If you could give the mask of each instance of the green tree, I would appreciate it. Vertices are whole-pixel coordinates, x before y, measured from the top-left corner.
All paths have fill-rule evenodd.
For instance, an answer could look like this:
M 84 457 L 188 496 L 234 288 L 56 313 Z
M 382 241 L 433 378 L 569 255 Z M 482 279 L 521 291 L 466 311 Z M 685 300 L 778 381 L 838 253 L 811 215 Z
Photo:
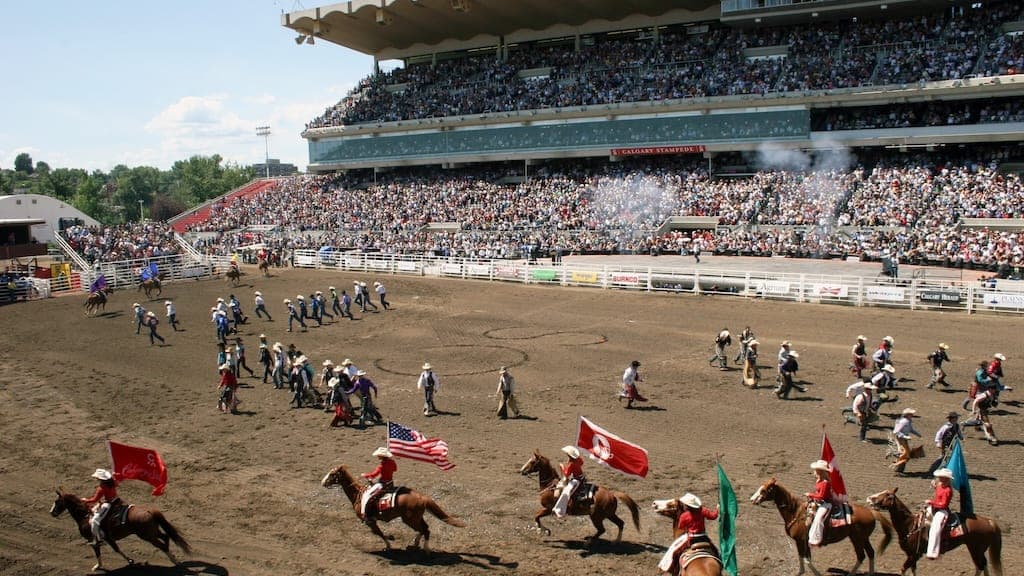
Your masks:
M 27 174 L 32 174 L 33 170 L 33 163 L 30 155 L 24 152 L 17 155 L 15 159 L 15 171 Z
M 58 168 L 49 173 L 49 179 L 52 185 L 53 194 L 55 197 L 68 202 L 74 195 L 80 182 L 87 177 L 86 171 L 79 169 Z
M 51 168 L 47 162 L 41 161 L 37 161 L 35 167 L 35 174 L 48 174 L 51 172 Z
M 114 197 L 115 202 L 125 208 L 126 219 L 141 219 L 139 200 L 143 206 L 151 204 L 156 194 L 160 192 L 160 172 L 157 168 L 143 166 L 129 169 L 117 179 L 117 187 Z
M 85 176 L 77 185 L 74 195 L 71 200 L 71 204 L 76 208 L 86 214 L 102 222 L 108 223 L 110 215 L 105 206 L 102 187 L 99 180 L 91 176 Z

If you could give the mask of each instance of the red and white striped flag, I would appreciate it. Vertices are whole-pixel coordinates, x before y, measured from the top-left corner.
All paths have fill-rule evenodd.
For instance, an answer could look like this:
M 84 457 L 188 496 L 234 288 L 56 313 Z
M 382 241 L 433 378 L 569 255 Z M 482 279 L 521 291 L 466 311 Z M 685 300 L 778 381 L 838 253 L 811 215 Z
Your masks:
M 576 444 L 580 448 L 584 450 L 601 463 L 626 474 L 643 478 L 648 474 L 648 454 L 646 449 L 623 439 L 598 426 L 584 417 L 580 416 Z
M 848 502 L 847 490 L 841 473 L 838 467 L 837 459 L 827 436 L 823 430 L 823 436 L 821 454 L 821 459 L 828 463 L 830 468 L 830 483 L 832 492 L 837 499 L 845 503 Z
M 456 466 L 448 460 L 449 449 L 448 444 L 439 438 L 428 438 L 419 432 L 389 421 L 387 444 L 394 456 L 432 463 L 446 471 Z

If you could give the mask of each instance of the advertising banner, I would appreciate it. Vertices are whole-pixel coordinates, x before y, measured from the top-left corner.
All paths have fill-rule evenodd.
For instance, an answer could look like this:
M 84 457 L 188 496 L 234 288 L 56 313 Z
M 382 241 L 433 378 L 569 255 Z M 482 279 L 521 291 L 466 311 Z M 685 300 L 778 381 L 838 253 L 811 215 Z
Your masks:
M 531 277 L 533 280 L 544 281 L 553 281 L 557 279 L 557 271 L 550 269 L 532 269 L 531 272 Z
M 316 265 L 317 257 L 314 255 L 306 255 L 295 253 L 294 256 L 294 266 L 299 267 L 313 267 Z
M 614 285 L 619 285 L 636 286 L 641 284 L 641 282 L 646 282 L 646 277 L 638 274 L 626 273 L 612 273 L 609 278 L 609 282 Z
M 473 264 L 467 265 L 467 273 L 472 276 L 476 276 L 487 277 L 490 275 L 490 267 L 487 265 Z
M 765 295 L 787 295 L 790 291 L 790 283 L 782 281 L 752 281 L 751 286 L 756 292 Z
M 1024 294 L 1018 293 L 1006 293 L 982 292 L 983 304 L 997 308 L 1010 308 L 1017 309 L 1024 308 Z
M 870 300 L 881 301 L 899 302 L 905 299 L 905 288 L 872 286 L 865 288 L 865 298 Z
M 705 152 L 706 148 L 704 145 L 679 145 L 677 146 L 658 146 L 623 148 L 615 148 L 610 150 L 611 156 L 643 156 L 656 155 L 679 154 L 693 154 Z
M 462 271 L 462 266 L 459 264 L 444 263 L 441 268 L 442 273 L 448 275 L 461 275 Z
M 516 279 L 520 278 L 521 276 L 519 269 L 514 266 L 502 266 L 500 265 L 495 267 L 494 275 L 499 278 Z
M 574 272 L 571 273 L 570 280 L 575 283 L 580 283 L 593 284 L 599 282 L 599 274 L 596 272 Z
M 813 297 L 826 298 L 846 298 L 848 295 L 848 288 L 846 285 L 832 284 L 812 284 L 810 295 Z
M 919 300 L 923 302 L 945 304 L 959 304 L 963 300 L 959 290 L 948 290 L 932 289 L 930 290 L 923 290 L 919 291 L 918 296 Z
M 409 261 L 398 261 L 397 264 L 397 268 L 399 271 L 412 272 L 418 270 L 418 263 Z

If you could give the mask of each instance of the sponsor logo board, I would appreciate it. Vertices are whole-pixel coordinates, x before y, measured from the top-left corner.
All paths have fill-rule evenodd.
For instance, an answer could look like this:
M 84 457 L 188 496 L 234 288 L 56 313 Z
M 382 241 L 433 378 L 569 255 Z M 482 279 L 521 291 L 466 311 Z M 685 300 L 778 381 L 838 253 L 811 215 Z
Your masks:
M 829 298 L 844 298 L 848 296 L 848 286 L 836 284 L 813 284 L 811 290 L 811 296 Z
M 447 263 L 442 265 L 441 270 L 443 274 L 451 274 L 458 275 L 462 273 L 462 266 L 459 264 L 455 264 Z
M 782 281 L 753 281 L 751 287 L 757 292 L 766 295 L 787 295 L 790 290 L 790 283 Z
M 1001 308 L 1008 308 L 1019 309 L 1024 308 L 1024 294 L 1016 293 L 1006 293 L 984 292 L 982 294 L 984 304 L 992 307 Z
M 656 155 L 679 154 L 692 154 L 705 152 L 706 148 L 704 145 L 679 145 L 675 146 L 657 146 L 622 148 L 615 148 L 610 150 L 612 156 L 641 156 Z
M 581 283 L 597 283 L 599 280 L 599 276 L 597 272 L 575 272 L 575 271 L 571 273 L 570 278 L 572 282 Z
M 919 300 L 924 302 L 947 303 L 959 303 L 963 300 L 959 290 L 921 290 L 918 294 Z
M 520 277 L 520 272 L 518 268 L 513 266 L 496 266 L 494 273 L 496 277 L 503 278 L 507 278 L 514 279 Z
M 871 286 L 865 288 L 865 298 L 877 301 L 892 301 L 890 302 L 903 301 L 905 298 L 905 288 Z
M 414 262 L 406 261 L 398 261 L 397 264 L 397 269 L 400 271 L 414 271 L 418 270 L 418 263 Z
M 472 264 L 467 266 L 467 274 L 474 276 L 489 276 L 490 272 L 490 267 L 486 265 Z
M 641 284 L 642 279 L 641 275 L 634 274 L 614 273 L 609 276 L 609 283 L 621 285 L 629 285 L 633 286 Z

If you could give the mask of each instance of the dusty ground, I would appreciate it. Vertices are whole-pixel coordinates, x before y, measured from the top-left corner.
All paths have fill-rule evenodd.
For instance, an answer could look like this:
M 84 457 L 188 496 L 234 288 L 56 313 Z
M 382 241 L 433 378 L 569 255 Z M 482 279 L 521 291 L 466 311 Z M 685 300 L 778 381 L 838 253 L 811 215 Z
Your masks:
M 400 277 L 385 278 L 395 310 L 287 335 L 281 299 L 369 277 L 289 270 L 230 290 L 221 280 L 172 284 L 148 306 L 162 314 L 164 298 L 174 298 L 185 333 L 159 326 L 170 346 L 151 349 L 146 336 L 135 336 L 129 311 L 137 293 L 116 292 L 104 317 L 84 318 L 81 295 L 0 308 L 0 487 L 0 573 L 16 575 L 85 574 L 93 556 L 68 519 L 48 515 L 56 484 L 81 494 L 93 490 L 92 469 L 108 464 L 105 438 L 157 448 L 167 463 L 170 479 L 167 495 L 153 499 L 146 484 L 127 481 L 120 491 L 130 502 L 162 509 L 193 543 L 196 555 L 185 565 L 194 573 L 247 575 L 312 574 L 653 574 L 661 549 L 671 541 L 669 522 L 649 512 L 650 500 L 695 492 L 712 504 L 718 499 L 713 455 L 719 454 L 740 498 L 739 560 L 744 576 L 794 574 L 797 559 L 776 511 L 745 500 L 770 475 L 800 493 L 812 487 L 808 464 L 819 456 L 821 425 L 826 425 L 854 498 L 897 485 L 905 499 L 920 502 L 930 493 L 927 478 L 894 478 L 884 459 L 884 429 L 872 432 L 875 443 L 858 443 L 855 429 L 840 420 L 849 348 L 858 332 L 874 341 L 893 334 L 898 375 L 908 379 L 898 405 L 885 405 L 882 423 L 888 426 L 901 407 L 915 406 L 923 416 L 917 423 L 928 444 L 944 413 L 958 405 L 975 362 L 998 350 L 1006 354 L 1011 385 L 1020 364 L 1019 319 L 792 304 L 722 297 L 662 295 Z M 273 324 L 255 320 L 243 332 L 255 365 L 257 334 L 297 345 L 319 366 L 323 359 L 353 358 L 381 387 L 379 406 L 385 416 L 449 441 L 457 468 L 446 474 L 427 464 L 400 459 L 399 481 L 428 494 L 469 525 L 461 530 L 431 519 L 433 556 L 406 551 L 382 554 L 380 543 L 355 517 L 342 492 L 318 486 L 326 470 L 341 462 L 358 472 L 372 469 L 371 450 L 384 441 L 384 429 L 328 429 L 328 415 L 314 409 L 288 410 L 288 394 L 244 377 L 242 416 L 217 413 L 214 337 L 206 312 L 216 297 L 236 293 L 250 312 L 252 290 L 262 290 L 276 318 Z M 588 462 L 587 471 L 595 482 L 630 493 L 642 506 L 640 533 L 628 525 L 621 544 L 584 545 L 592 529 L 587 519 L 546 520 L 554 535 L 545 538 L 532 528 L 538 481 L 516 473 L 535 447 L 555 459 L 561 446 L 572 442 L 580 413 L 650 450 L 651 473 L 646 480 L 631 479 Z M 1016 519 L 1024 509 L 1018 405 L 1011 393 L 994 425 L 1004 443 L 993 449 L 973 430 L 964 444 L 979 513 L 996 516 L 1003 526 L 1006 575 L 1022 573 L 1024 537 Z M 713 336 L 723 325 L 737 331 L 749 323 L 764 344 L 763 364 L 773 364 L 779 340 L 793 339 L 810 392 L 784 403 L 767 390 L 743 389 L 738 371 L 722 372 L 707 367 Z M 501 421 L 494 417 L 496 369 L 504 363 L 513 369 L 526 419 Z M 627 412 L 614 398 L 621 371 L 634 358 L 642 360 L 648 410 Z M 414 379 L 423 361 L 433 362 L 442 380 L 437 407 L 453 414 L 424 418 Z M 951 344 L 950 394 L 925 389 L 929 371 L 923 359 L 940 339 Z M 115 574 L 185 574 L 149 545 L 132 538 L 122 548 L 150 568 L 115 570 Z M 922 570 L 923 574 L 974 574 L 963 548 Z M 819 567 L 849 568 L 853 549 L 843 543 L 815 552 Z M 882 573 L 896 573 L 903 557 L 895 545 L 879 560 Z M 394 522 L 384 528 L 403 546 L 413 532 Z M 111 569 L 125 565 L 107 549 L 104 556 Z M 922 472 L 929 462 L 915 459 L 909 471 Z

